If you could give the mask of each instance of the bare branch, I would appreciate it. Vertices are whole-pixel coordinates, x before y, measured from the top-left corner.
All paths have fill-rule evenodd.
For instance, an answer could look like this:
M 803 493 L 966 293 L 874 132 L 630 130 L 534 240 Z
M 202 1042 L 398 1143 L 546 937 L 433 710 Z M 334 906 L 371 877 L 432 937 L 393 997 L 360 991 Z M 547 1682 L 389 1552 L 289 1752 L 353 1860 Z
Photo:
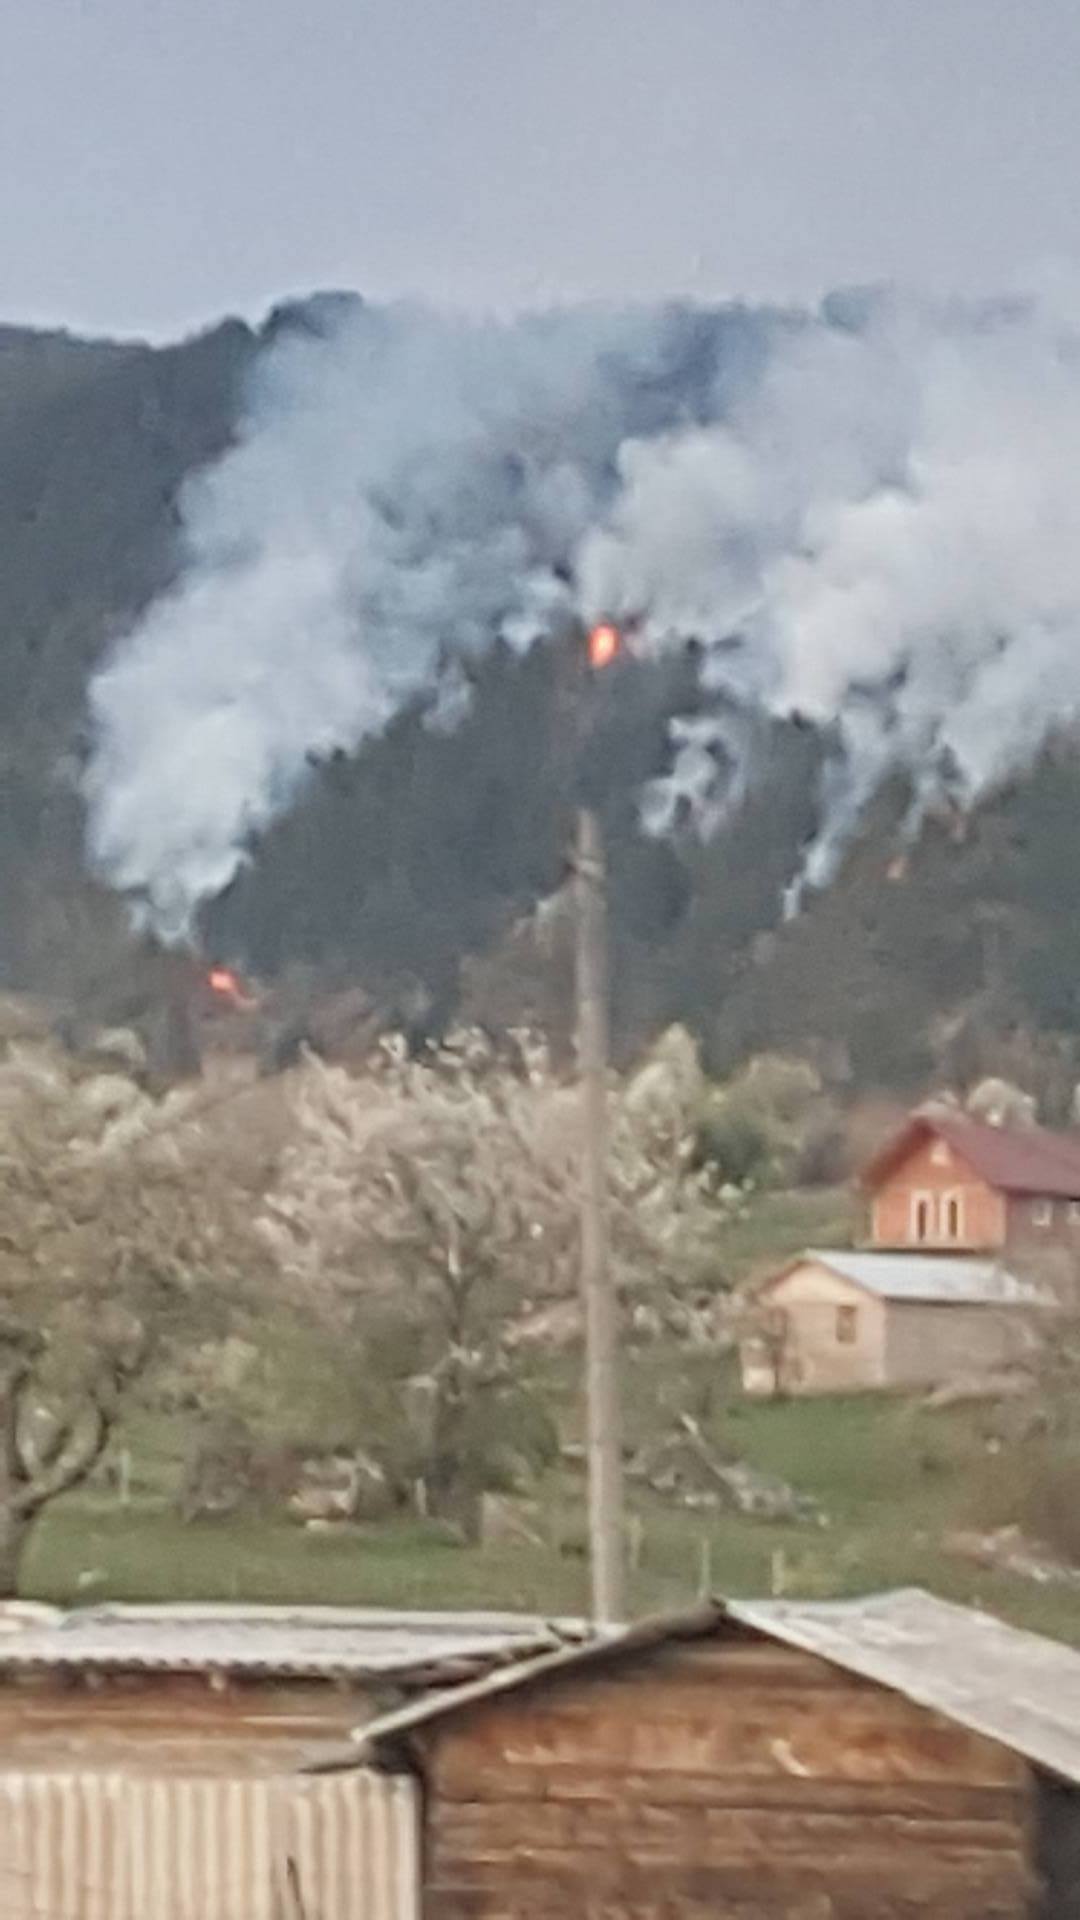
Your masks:
M 24 1517 L 35 1514 L 52 1499 L 82 1483 L 93 1470 L 101 1456 L 108 1441 L 110 1425 L 101 1406 L 91 1400 L 81 1411 L 80 1417 L 67 1427 L 62 1443 L 52 1460 L 14 1492 L 11 1501 L 12 1510 Z

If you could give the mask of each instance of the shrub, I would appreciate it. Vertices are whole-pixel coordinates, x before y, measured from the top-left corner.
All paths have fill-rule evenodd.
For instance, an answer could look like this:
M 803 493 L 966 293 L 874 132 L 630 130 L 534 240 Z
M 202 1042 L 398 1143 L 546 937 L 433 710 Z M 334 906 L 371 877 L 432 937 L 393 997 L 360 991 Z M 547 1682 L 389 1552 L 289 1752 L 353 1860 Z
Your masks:
M 762 1123 L 733 1101 L 718 1101 L 706 1114 L 699 1126 L 697 1140 L 697 1156 L 701 1164 L 715 1164 L 726 1184 L 741 1186 L 763 1182 L 771 1168 L 771 1150 L 769 1138 Z

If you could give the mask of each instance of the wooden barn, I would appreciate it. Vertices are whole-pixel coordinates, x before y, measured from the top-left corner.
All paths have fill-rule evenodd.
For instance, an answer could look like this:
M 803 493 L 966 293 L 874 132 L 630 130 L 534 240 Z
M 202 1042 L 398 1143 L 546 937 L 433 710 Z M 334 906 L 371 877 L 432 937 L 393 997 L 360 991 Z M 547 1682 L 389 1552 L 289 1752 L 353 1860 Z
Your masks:
M 352 1729 L 388 1706 L 489 1673 L 500 1664 L 564 1645 L 572 1630 L 519 1616 L 403 1614 L 322 1608 L 188 1606 L 112 1607 L 60 1615 L 45 1609 L 0 1609 L 0 1915 L 3 1920 L 414 1920 L 417 1906 L 417 1805 L 413 1783 L 360 1770 L 327 1778 L 306 1770 L 339 1750 Z
M 898 1920 L 1076 1920 L 1080 1906 L 1080 1653 L 911 1590 L 843 1603 L 733 1603 L 611 1633 L 537 1658 L 382 1717 L 367 1729 L 358 1757 L 418 1783 L 423 1811 L 422 1920 Z M 357 1766 L 357 1752 L 331 1766 Z

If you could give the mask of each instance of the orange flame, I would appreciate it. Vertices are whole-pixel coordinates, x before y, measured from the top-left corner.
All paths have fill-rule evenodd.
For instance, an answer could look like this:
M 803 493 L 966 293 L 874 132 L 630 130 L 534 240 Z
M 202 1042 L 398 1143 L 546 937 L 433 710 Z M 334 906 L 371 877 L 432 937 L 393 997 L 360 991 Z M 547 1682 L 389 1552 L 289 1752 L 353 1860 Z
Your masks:
M 232 969 L 222 965 L 215 965 L 208 970 L 206 977 L 207 984 L 212 992 L 219 998 L 230 1003 L 234 1008 L 245 1009 L 253 1007 L 257 1002 L 246 992 L 239 977 Z
M 618 628 L 612 623 L 604 622 L 592 627 L 588 637 L 588 658 L 590 667 L 594 670 L 601 670 L 613 663 L 621 649 L 621 636 Z

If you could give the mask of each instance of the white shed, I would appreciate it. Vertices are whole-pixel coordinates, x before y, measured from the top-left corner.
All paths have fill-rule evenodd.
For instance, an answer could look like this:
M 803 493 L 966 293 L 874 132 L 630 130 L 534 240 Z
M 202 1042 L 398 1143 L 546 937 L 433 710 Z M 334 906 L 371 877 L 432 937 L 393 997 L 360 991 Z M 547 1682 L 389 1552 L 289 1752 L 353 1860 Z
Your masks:
M 1032 1313 L 1045 1303 L 1045 1294 L 995 1261 L 966 1257 L 809 1249 L 766 1280 L 756 1291 L 752 1324 L 741 1350 L 743 1388 L 751 1395 L 929 1387 L 963 1375 L 993 1373 L 1016 1363 L 1032 1348 Z

